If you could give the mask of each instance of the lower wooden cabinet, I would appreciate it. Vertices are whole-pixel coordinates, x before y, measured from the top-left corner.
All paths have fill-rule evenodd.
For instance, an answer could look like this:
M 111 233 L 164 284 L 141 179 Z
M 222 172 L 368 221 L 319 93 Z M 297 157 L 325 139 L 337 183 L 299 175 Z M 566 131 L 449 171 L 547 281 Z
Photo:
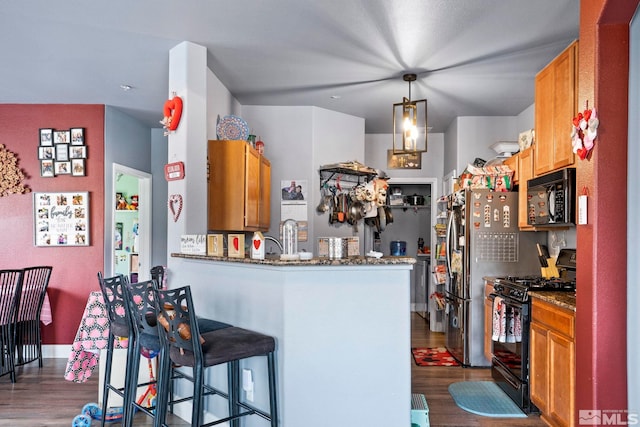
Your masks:
M 493 302 L 488 296 L 493 290 L 493 283 L 489 282 L 485 282 L 485 292 L 484 315 L 485 330 L 484 345 L 484 354 L 488 361 L 492 361 L 493 356 L 492 351 L 493 318 Z
M 530 389 L 531 399 L 541 412 L 541 419 L 550 426 L 574 426 L 575 382 L 575 312 L 536 298 L 532 298 L 531 328 L 530 335 Z

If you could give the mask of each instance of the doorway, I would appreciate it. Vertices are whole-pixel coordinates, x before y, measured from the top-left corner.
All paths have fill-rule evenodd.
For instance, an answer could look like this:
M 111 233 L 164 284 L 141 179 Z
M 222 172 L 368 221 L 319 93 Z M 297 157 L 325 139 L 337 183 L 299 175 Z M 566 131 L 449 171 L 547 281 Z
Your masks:
M 122 274 L 128 276 L 131 282 L 150 279 L 151 257 L 151 205 L 152 201 L 151 184 L 152 176 L 145 172 L 114 163 L 113 168 L 113 192 L 111 204 L 111 228 L 112 232 L 111 247 L 108 253 L 111 255 L 111 275 Z

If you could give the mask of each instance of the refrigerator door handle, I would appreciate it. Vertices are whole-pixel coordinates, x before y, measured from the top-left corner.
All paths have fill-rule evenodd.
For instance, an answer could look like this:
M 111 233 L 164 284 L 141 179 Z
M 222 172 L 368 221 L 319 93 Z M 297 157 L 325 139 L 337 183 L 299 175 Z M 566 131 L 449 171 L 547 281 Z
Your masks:
M 446 236 L 446 262 L 450 278 L 454 277 L 451 267 L 451 253 L 452 245 L 451 247 L 452 236 L 455 242 L 455 231 L 453 226 L 454 216 L 454 210 L 450 211 L 450 212 Z

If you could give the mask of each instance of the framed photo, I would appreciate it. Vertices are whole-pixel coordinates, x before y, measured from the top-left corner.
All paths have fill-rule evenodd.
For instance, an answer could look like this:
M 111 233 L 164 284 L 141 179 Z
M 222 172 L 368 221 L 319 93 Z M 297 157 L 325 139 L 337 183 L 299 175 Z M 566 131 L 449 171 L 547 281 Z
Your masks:
M 70 131 L 68 130 L 54 130 L 53 133 L 53 143 L 56 144 L 69 144 L 70 140 Z
M 40 146 L 38 149 L 38 158 L 41 160 L 53 160 L 54 158 L 54 148 L 49 146 Z
M 121 222 L 116 222 L 115 226 L 114 247 L 115 250 L 122 250 L 123 248 L 123 223 Z
M 52 146 L 53 144 L 53 129 L 49 128 L 41 128 L 39 131 L 39 137 L 40 137 L 39 141 L 41 146 Z
M 70 132 L 70 141 L 71 145 L 84 145 L 84 128 L 71 128 L 69 132 Z
M 64 162 L 69 160 L 69 155 L 68 144 L 60 143 L 56 143 L 55 146 L 55 160 L 60 162 Z
M 88 156 L 86 156 L 86 151 L 87 147 L 83 145 L 84 146 L 76 146 L 73 145 L 69 146 L 69 158 L 72 159 L 84 159 Z
M 393 154 L 393 150 L 387 150 L 387 168 L 392 169 L 421 169 L 421 165 L 422 153 L 419 152 L 415 154 Z
M 60 192 L 58 193 L 34 193 L 34 246 L 89 246 L 89 192 Z
M 55 176 L 54 169 L 54 161 L 49 159 L 45 160 L 41 160 L 41 176 L 44 177 L 53 177 Z
M 55 175 L 59 175 L 70 174 L 71 172 L 71 162 L 67 161 L 55 161 L 54 164 L 54 171 Z
M 85 160 L 83 159 L 72 159 L 71 162 L 71 172 L 72 176 L 84 176 L 86 175 L 85 170 Z

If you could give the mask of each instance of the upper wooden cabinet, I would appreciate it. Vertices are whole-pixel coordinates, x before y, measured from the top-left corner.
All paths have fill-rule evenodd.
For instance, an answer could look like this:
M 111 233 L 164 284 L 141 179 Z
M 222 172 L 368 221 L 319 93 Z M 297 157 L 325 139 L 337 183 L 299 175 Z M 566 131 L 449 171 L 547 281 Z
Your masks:
M 534 231 L 534 227 L 529 224 L 528 219 L 528 214 L 529 208 L 527 186 L 527 181 L 533 177 L 534 153 L 536 147 L 532 146 L 518 153 L 518 168 L 519 180 L 518 203 L 518 225 L 521 231 Z
M 208 231 L 267 231 L 270 226 L 270 162 L 249 145 L 246 141 L 236 140 L 210 140 L 208 144 Z
M 518 184 L 519 180 L 519 167 L 518 163 L 519 159 L 519 153 L 515 153 L 511 157 L 507 158 L 503 161 L 503 164 L 507 166 L 512 170 L 514 171 L 514 174 L 512 180 L 513 180 L 512 185 Z
M 536 75 L 535 84 L 535 120 L 536 144 L 534 167 L 534 172 L 536 176 L 558 169 L 575 164 L 575 156 L 572 150 L 571 139 L 571 130 L 572 120 L 577 111 L 577 71 L 578 41 L 572 44 Z

